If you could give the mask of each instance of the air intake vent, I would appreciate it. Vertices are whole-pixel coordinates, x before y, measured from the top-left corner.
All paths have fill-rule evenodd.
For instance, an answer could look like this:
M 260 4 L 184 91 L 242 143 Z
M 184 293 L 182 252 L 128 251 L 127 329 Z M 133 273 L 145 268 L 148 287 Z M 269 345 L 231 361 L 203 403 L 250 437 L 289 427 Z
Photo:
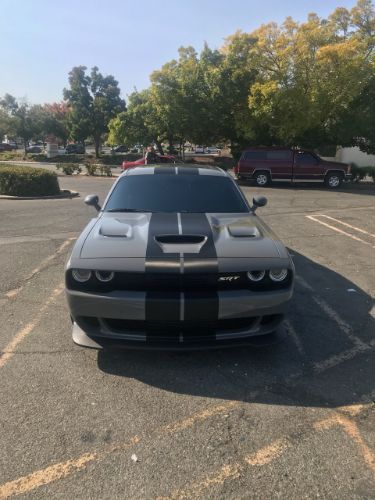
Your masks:
M 199 235 L 161 235 L 155 237 L 156 241 L 163 244 L 198 244 L 204 242 L 205 238 L 205 236 Z

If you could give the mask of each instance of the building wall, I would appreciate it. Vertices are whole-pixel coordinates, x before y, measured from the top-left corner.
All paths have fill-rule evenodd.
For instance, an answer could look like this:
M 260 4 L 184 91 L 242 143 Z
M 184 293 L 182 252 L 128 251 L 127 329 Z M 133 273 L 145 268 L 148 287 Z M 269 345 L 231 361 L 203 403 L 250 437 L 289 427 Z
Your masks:
M 336 155 L 336 161 L 347 163 L 351 163 L 351 162 L 355 163 L 359 166 L 375 166 L 375 155 L 370 155 L 361 151 L 358 147 L 353 147 L 349 148 L 338 148 Z

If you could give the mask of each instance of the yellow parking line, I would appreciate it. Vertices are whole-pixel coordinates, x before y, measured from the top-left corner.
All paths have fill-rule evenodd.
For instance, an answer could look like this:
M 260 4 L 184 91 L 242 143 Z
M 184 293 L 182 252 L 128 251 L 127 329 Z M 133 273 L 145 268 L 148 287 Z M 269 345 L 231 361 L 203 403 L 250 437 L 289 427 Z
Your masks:
M 320 421 L 314 424 L 316 429 L 321 430 L 327 429 L 335 425 L 340 425 L 344 430 L 349 437 L 356 443 L 363 458 L 368 467 L 375 473 L 375 454 L 364 441 L 359 431 L 357 424 L 352 420 L 340 414 L 336 414 L 326 419 Z
M 375 234 L 370 233 L 365 230 L 349 224 L 340 220 L 324 214 L 320 214 L 315 216 L 316 217 L 323 217 L 334 221 L 340 224 L 350 228 L 361 233 L 375 238 Z
M 221 469 L 190 485 L 185 489 L 177 489 L 166 497 L 158 497 L 157 500 L 179 500 L 202 497 L 205 490 L 214 485 L 221 485 L 230 479 L 236 479 L 240 476 L 242 471 L 248 466 L 263 466 L 270 463 L 275 459 L 280 456 L 289 445 L 289 442 L 285 439 L 277 439 L 259 450 L 253 454 L 245 456 L 241 462 L 229 465 L 224 465 Z M 209 495 L 203 495 L 207 498 Z
M 320 220 L 313 216 L 306 216 L 307 218 L 316 222 L 335 231 L 352 239 L 356 241 L 369 246 L 373 248 L 375 248 L 375 246 L 368 242 L 360 238 L 340 229 L 335 227 Z
M 64 478 L 79 470 L 81 470 L 94 461 L 98 461 L 115 452 L 127 449 L 136 444 L 142 440 L 173 434 L 193 426 L 197 423 L 219 414 L 231 411 L 241 404 L 236 401 L 229 401 L 206 409 L 179 421 L 168 424 L 155 430 L 148 435 L 141 437 L 135 436 L 127 442 L 113 445 L 104 448 L 98 452 L 85 453 L 77 458 L 54 464 L 50 466 L 14 480 L 0 485 L 0 500 L 13 496 L 26 493 L 39 487 Z
M 47 266 L 50 262 L 56 258 L 56 256 L 60 255 L 72 241 L 76 239 L 75 237 L 70 237 L 62 243 L 58 249 L 52 254 L 46 258 L 35 268 L 26 276 L 25 280 L 26 282 L 33 278 L 33 277 Z M 23 289 L 25 285 L 23 285 L 20 287 L 9 291 L 4 295 L 9 298 L 13 298 L 17 296 Z
M 261 467 L 271 463 L 282 455 L 286 450 L 292 446 L 291 438 L 285 437 L 273 441 L 269 444 L 261 448 L 256 452 L 246 456 L 239 462 L 225 465 L 211 474 L 207 475 L 202 479 L 182 488 L 174 490 L 170 495 L 162 497 L 158 497 L 157 500 L 180 500 L 194 498 L 208 498 L 214 495 L 205 492 L 209 487 L 217 485 L 222 485 L 228 480 L 238 479 L 247 466 L 256 466 Z M 326 419 L 319 420 L 313 424 L 313 428 L 318 431 L 322 431 L 334 425 L 338 424 L 342 426 L 350 438 L 355 441 L 366 464 L 375 472 L 375 468 L 374 453 L 364 441 L 360 434 L 356 423 L 344 415 L 334 412 L 334 414 Z M 356 405 L 356 415 L 368 407 L 370 403 L 365 403 L 360 405 Z M 340 407 L 341 411 L 350 411 L 351 407 Z
M 4 367 L 7 362 L 12 358 L 15 353 L 15 349 L 22 340 L 24 340 L 27 335 L 32 332 L 37 325 L 40 321 L 43 315 L 46 310 L 56 299 L 62 292 L 64 288 L 64 284 L 62 282 L 58 287 L 53 290 L 49 297 L 36 315 L 33 320 L 28 323 L 20 330 L 16 334 L 9 343 L 5 346 L 4 350 L 0 352 L 0 368 Z

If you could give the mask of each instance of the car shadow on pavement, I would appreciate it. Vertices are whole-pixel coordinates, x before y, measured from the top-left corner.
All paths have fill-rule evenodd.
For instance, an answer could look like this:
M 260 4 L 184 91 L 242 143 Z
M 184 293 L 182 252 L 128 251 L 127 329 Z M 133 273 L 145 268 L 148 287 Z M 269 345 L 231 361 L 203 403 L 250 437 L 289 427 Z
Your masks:
M 374 304 L 369 295 L 343 276 L 290 249 L 296 268 L 297 275 L 303 279 L 296 281 L 295 291 L 286 320 L 275 335 L 270 338 L 262 337 L 254 338 L 250 346 L 217 350 L 176 352 L 172 351 L 104 350 L 98 352 L 98 365 L 100 370 L 114 376 L 132 378 L 154 387 L 175 393 L 203 397 L 295 406 L 334 407 L 359 403 L 363 397 L 372 393 L 375 388 L 375 333 Z

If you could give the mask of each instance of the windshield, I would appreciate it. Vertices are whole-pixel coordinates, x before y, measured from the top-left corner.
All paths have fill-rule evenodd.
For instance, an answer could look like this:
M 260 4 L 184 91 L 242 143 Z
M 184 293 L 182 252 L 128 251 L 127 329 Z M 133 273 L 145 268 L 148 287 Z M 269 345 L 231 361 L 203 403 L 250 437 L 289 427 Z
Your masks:
M 122 211 L 163 212 L 199 212 L 224 213 L 249 212 L 248 208 L 235 184 L 227 177 L 207 175 L 192 175 L 181 174 L 177 175 L 134 175 L 122 178 L 115 187 L 104 209 L 111 212 Z

